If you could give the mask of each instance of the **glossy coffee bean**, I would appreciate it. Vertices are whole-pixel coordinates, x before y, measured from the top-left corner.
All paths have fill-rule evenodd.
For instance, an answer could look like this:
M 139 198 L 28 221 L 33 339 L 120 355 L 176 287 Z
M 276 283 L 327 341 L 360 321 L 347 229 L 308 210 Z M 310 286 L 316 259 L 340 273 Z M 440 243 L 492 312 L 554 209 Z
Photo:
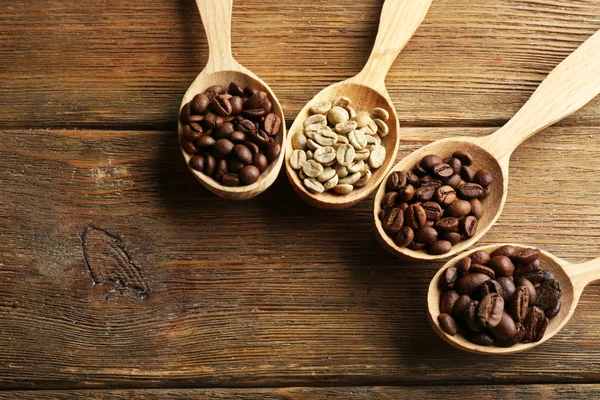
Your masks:
M 545 314 L 548 319 L 551 319 L 555 317 L 560 312 L 561 308 L 561 304 L 560 300 L 559 300 L 554 307 L 545 310 Z
M 451 217 L 455 217 L 458 218 L 467 216 L 471 211 L 471 204 L 467 201 L 458 199 L 451 203 L 446 210 L 446 214 Z
M 451 314 L 455 320 L 459 321 L 463 321 L 464 320 L 465 312 L 466 308 L 471 301 L 472 300 L 469 295 L 463 294 L 458 298 L 454 304 L 454 306 Z
M 478 226 L 478 222 L 476 218 L 470 215 L 464 218 L 459 224 L 460 229 L 462 233 L 466 235 L 468 237 L 472 237 L 476 234 Z
M 427 219 L 426 213 L 422 206 L 418 204 L 411 204 L 407 209 L 405 213 L 405 224 L 414 230 L 416 230 L 424 226 Z
M 196 146 L 202 149 L 210 148 L 214 147 L 216 143 L 215 139 L 210 136 L 201 136 L 196 142 Z
M 192 113 L 197 114 L 202 114 L 206 113 L 210 104 L 210 99 L 204 93 L 200 93 L 195 96 L 194 97 L 190 103 L 191 106 L 190 106 Z
M 517 327 L 514 320 L 511 317 L 506 311 L 503 311 L 500 322 L 494 327 L 490 329 L 490 333 L 497 339 L 502 340 L 506 340 L 515 336 L 517 332 Z
M 438 156 L 434 154 L 430 154 L 423 157 L 419 165 L 424 169 L 430 171 L 434 168 L 435 165 L 442 163 L 442 159 Z
M 212 100 L 215 97 L 221 94 L 225 94 L 225 90 L 222 86 L 218 85 L 212 85 L 205 90 L 204 93 L 208 98 Z
M 242 143 L 246 141 L 246 135 L 243 133 L 239 131 L 234 131 L 225 137 L 234 143 L 238 143 L 238 144 Z
M 222 180 L 223 176 L 227 174 L 228 172 L 228 165 L 227 160 L 223 159 L 222 159 L 217 162 L 217 165 L 215 173 L 215 180 L 220 181 Z
M 427 175 L 428 171 L 423 167 L 422 167 L 420 163 L 415 165 L 412 171 L 414 174 L 420 177 Z
M 506 277 L 500 276 L 502 277 L 497 277 L 496 280 L 502 287 L 503 291 L 503 297 L 505 301 L 505 303 L 507 303 L 515 291 L 516 289 L 515 285 L 513 281 L 510 277 Z
M 472 263 L 469 269 L 470 273 L 481 273 L 486 275 L 493 279 L 495 278 L 495 272 L 490 268 L 486 266 L 479 264 Z
M 435 190 L 441 186 L 442 186 L 442 180 L 436 177 L 429 175 L 425 175 L 427 176 L 422 177 L 419 182 L 421 187 L 424 186 L 428 185 L 433 186 Z
M 539 284 L 536 288 L 536 305 L 540 308 L 545 311 L 554 308 L 560 300 L 562 293 L 562 291 L 558 282 L 558 281 L 550 279 L 546 279 Z
M 249 97 L 252 96 L 260 91 L 261 88 L 257 85 L 257 84 L 254 83 L 250 84 L 244 88 L 244 94 Z
M 406 186 L 407 182 L 407 174 L 403 171 L 395 171 L 391 173 L 386 182 L 386 187 L 388 191 L 397 191 Z
M 465 257 L 461 259 L 455 264 L 455 266 L 458 271 L 459 276 L 461 277 L 465 275 L 469 274 L 472 261 L 469 257 Z
M 245 164 L 235 157 L 231 157 L 228 161 L 227 163 L 228 167 L 228 171 L 231 173 L 239 173 L 245 165 Z
M 540 253 L 539 249 L 525 249 L 512 257 L 513 261 L 517 264 L 525 264 L 530 263 L 538 259 Z
M 474 178 L 474 182 L 481 185 L 483 187 L 488 187 L 493 181 L 493 177 L 492 172 L 484 168 L 478 170 Z
M 468 166 L 463 165 L 462 169 L 461 170 L 461 178 L 467 183 L 471 183 L 474 179 L 476 174 L 476 170 L 475 169 Z
M 414 172 L 410 171 L 402 171 L 405 173 L 406 177 L 406 184 L 409 184 L 414 186 L 418 184 L 419 180 L 419 178 Z
M 402 247 L 408 246 L 413 240 L 414 238 L 414 232 L 411 228 L 407 226 L 403 226 L 394 238 L 394 242 L 397 246 Z
M 461 169 L 462 167 L 462 163 L 459 159 L 451 157 L 443 160 L 443 162 L 449 165 L 453 170 L 453 174 L 460 174 Z
M 233 149 L 233 152 L 235 155 L 242 163 L 247 165 L 252 163 L 252 159 L 253 159 L 252 155 L 249 149 L 245 146 L 241 144 L 236 144 Z
M 228 156 L 233 151 L 234 145 L 230 140 L 226 139 L 220 139 L 215 143 L 214 148 L 214 153 L 213 153 L 216 158 L 224 158 Z
M 456 281 L 455 288 L 459 293 L 463 294 L 472 295 L 478 291 L 481 284 L 491 278 L 488 275 L 480 273 L 469 273 L 468 275 L 464 275 Z
M 521 342 L 523 339 L 525 335 L 525 330 L 524 326 L 520 323 L 517 322 L 515 325 L 516 325 L 516 330 L 517 330 L 516 334 L 512 337 L 508 339 L 502 340 L 496 340 L 495 343 L 498 347 L 510 347 Z
M 245 185 L 249 185 L 254 183 L 259 180 L 260 175 L 260 171 L 256 166 L 250 165 L 246 165 L 240 170 L 239 175 L 240 181 Z
M 458 273 L 456 267 L 449 267 L 441 274 L 439 282 L 439 287 L 442 292 L 445 292 L 454 288 L 455 283 L 458 277 Z
M 204 172 L 205 168 L 205 158 L 201 156 L 196 155 L 191 158 L 189 162 L 190 167 L 197 171 L 202 172 Z
M 186 124 L 189 122 L 189 118 L 191 114 L 191 103 L 186 103 L 181 109 L 179 116 L 179 118 L 182 123 L 182 124 Z
M 210 105 L 212 112 L 219 116 L 223 117 L 231 115 L 232 111 L 232 106 L 228 98 L 217 96 L 212 100 Z
M 432 170 L 435 175 L 441 178 L 448 178 L 454 174 L 453 168 L 449 165 L 445 163 L 439 163 L 434 166 Z
M 270 113 L 265 117 L 264 124 L 264 129 L 266 133 L 270 136 L 273 136 L 279 133 L 282 123 L 281 118 L 277 115 L 274 113 Z
M 268 161 L 264 154 L 260 153 L 256 153 L 253 157 L 252 162 L 253 165 L 258 168 L 259 172 L 261 173 L 265 171 L 267 169 L 268 165 Z
M 412 184 L 408 184 L 399 190 L 399 201 L 406 202 L 412 200 L 415 194 L 415 189 L 413 185 Z
M 390 191 L 385 194 L 382 199 L 381 203 L 381 207 L 389 206 L 392 207 L 396 204 L 396 200 L 397 201 L 399 196 L 398 192 L 392 191 Z
M 469 203 L 471 204 L 471 215 L 475 217 L 479 220 L 483 215 L 483 208 L 482 204 L 480 200 L 476 198 L 472 198 L 474 199 L 469 199 Z
M 405 247 L 407 247 L 409 249 L 417 251 L 418 250 L 423 250 L 421 249 L 425 248 L 425 244 L 414 241 Z
M 438 322 L 440 326 L 441 329 L 446 333 L 451 336 L 455 336 L 457 332 L 457 327 L 455 322 L 451 315 L 445 313 L 441 313 L 438 317 Z
M 458 190 L 459 195 L 464 199 L 480 198 L 483 197 L 484 193 L 483 187 L 481 185 L 474 183 L 465 183 L 460 186 Z
M 438 233 L 433 227 L 423 226 L 416 231 L 414 236 L 414 240 L 418 242 L 423 243 L 427 245 L 437 240 Z M 402 215 L 401 211 L 398 215 Z
M 533 306 L 529 310 L 524 321 L 525 331 L 524 340 L 530 342 L 537 342 L 541 340 L 546 330 L 548 323 L 548 319 L 540 308 Z
M 453 309 L 456 302 L 460 296 L 461 295 L 454 290 L 450 290 L 448 291 L 442 295 L 440 303 L 440 309 L 442 313 L 444 313 L 451 314 Z
M 525 318 L 530 305 L 529 294 L 527 287 L 523 286 L 518 286 L 515 291 L 511 297 L 508 303 L 508 310 L 514 320 L 518 322 L 522 322 Z
M 491 253 L 491 257 L 499 256 L 503 256 L 512 257 L 516 254 L 516 249 L 512 246 L 509 245 L 505 245 L 498 248 Z
M 473 159 L 471 155 L 467 152 L 461 151 L 455 151 L 452 155 L 453 158 L 458 158 L 456 159 L 460 160 L 463 165 L 468 166 L 472 165 L 473 161 Z
M 481 330 L 481 326 L 477 317 L 477 313 L 479 305 L 479 301 L 475 300 L 471 300 L 465 309 L 464 320 L 468 327 L 471 331 L 476 332 Z
M 482 346 L 490 346 L 494 345 L 494 338 L 487 333 L 483 332 L 471 332 L 473 333 L 469 333 L 466 337 L 467 340 L 475 344 Z
M 498 325 L 501 321 L 504 310 L 504 301 L 500 295 L 496 294 L 489 294 L 482 299 L 479 305 L 477 317 L 481 326 L 488 328 L 492 328 Z
M 437 240 L 435 241 L 429 245 L 428 252 L 433 255 L 438 255 L 445 254 L 451 251 L 452 249 L 452 244 L 450 241 L 444 240 Z
M 194 142 L 188 140 L 184 138 L 182 138 L 181 143 L 184 150 L 189 154 L 195 154 L 197 151 L 198 150 L 194 143 Z
M 490 256 L 487 252 L 482 250 L 478 250 L 470 254 L 471 261 L 475 264 L 487 265 L 487 264 L 490 260 Z
M 228 90 L 229 88 L 229 93 L 233 95 L 234 96 L 242 96 L 244 95 L 244 91 L 243 88 L 236 83 L 235 82 L 231 82 L 229 85 Z
M 443 181 L 443 185 L 449 186 L 456 190 L 457 190 L 462 183 L 462 179 L 461 179 L 460 175 L 456 174 L 448 178 Z
M 516 287 L 523 286 L 527 288 L 529 295 L 529 304 L 532 305 L 536 303 L 537 299 L 537 295 L 535 287 L 528 279 L 524 278 L 515 278 L 515 285 Z
M 281 151 L 281 145 L 277 143 L 269 143 L 264 145 L 264 154 L 269 162 L 272 162 L 280 155 Z
M 226 186 L 236 186 L 240 184 L 240 180 L 237 173 L 228 173 L 224 175 L 222 179 L 222 183 Z
M 392 208 L 386 215 L 383 220 L 382 224 L 384 231 L 390 235 L 396 235 L 401 229 L 404 223 L 404 213 L 397 208 Z
M 490 259 L 488 266 L 495 271 L 497 276 L 504 276 L 506 277 L 514 275 L 515 267 L 514 265 L 509 257 L 500 255 L 501 256 L 496 256 Z
M 444 233 L 439 237 L 443 240 L 450 242 L 452 246 L 458 244 L 461 240 L 462 239 L 460 234 L 456 232 L 447 232 L 449 233 Z

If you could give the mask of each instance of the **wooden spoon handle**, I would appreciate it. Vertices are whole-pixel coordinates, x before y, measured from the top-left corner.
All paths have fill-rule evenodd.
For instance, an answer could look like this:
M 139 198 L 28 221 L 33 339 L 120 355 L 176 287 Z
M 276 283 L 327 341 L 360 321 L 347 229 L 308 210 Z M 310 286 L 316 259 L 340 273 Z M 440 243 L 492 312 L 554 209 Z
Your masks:
M 433 0 L 386 0 L 383 6 L 376 40 L 370 56 L 364 68 L 354 79 L 357 82 L 373 88 L 385 94 L 385 78 L 395 59 L 413 35 L 422 22 Z
M 483 146 L 498 159 L 508 156 L 524 141 L 538 132 L 573 113 L 578 110 L 600 93 L 600 30 L 589 38 L 577 49 L 557 66 L 544 80 L 526 103 L 509 122 L 493 134 L 484 139 Z
M 579 287 L 580 291 L 587 285 L 592 282 L 600 280 L 600 258 L 598 258 L 579 264 L 570 264 L 565 267 L 566 272 L 570 277 L 574 285 Z
M 209 47 L 209 57 L 206 68 L 206 72 L 235 69 L 237 63 L 233 58 L 231 50 L 231 21 L 233 0 L 196 0 L 196 1 L 206 33 Z

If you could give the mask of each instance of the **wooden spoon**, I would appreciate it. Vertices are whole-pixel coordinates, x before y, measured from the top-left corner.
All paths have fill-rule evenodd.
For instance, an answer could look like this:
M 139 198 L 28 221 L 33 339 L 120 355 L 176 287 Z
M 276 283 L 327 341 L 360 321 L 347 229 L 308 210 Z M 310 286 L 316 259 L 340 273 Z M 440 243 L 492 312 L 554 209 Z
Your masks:
M 520 352 L 533 348 L 547 341 L 560 331 L 573 315 L 583 290 L 589 283 L 600 280 L 600 258 L 595 259 L 581 264 L 571 264 L 545 251 L 541 251 L 539 258 L 542 268 L 553 272 L 562 289 L 561 304 L 561 311 L 549 323 L 543 338 L 539 342 L 527 343 L 520 343 L 510 347 L 481 346 L 468 341 L 461 335 L 450 336 L 441 329 L 437 319 L 440 312 L 440 298 L 441 294 L 438 284 L 440 277 L 444 270 L 454 265 L 460 260 L 476 251 L 481 250 L 491 252 L 505 244 L 497 244 L 475 248 L 454 258 L 445 264 L 443 268 L 439 270 L 431 282 L 428 290 L 427 303 L 428 318 L 432 327 L 440 337 L 453 346 L 459 349 L 478 354 L 504 354 Z M 533 247 L 515 244 L 509 244 L 518 250 L 522 250 Z
M 386 191 L 386 179 L 381 184 L 374 200 L 374 220 L 377 238 L 383 247 L 393 254 L 414 259 L 431 260 L 449 257 L 464 250 L 479 240 L 491 227 L 499 217 L 506 200 L 508 187 L 509 160 L 512 153 L 522 142 L 536 133 L 575 112 L 600 93 L 600 31 L 593 35 L 554 69 L 544 80 L 526 103 L 508 123 L 491 135 L 479 138 L 461 137 L 442 139 L 427 145 L 403 158 L 391 171 L 410 170 L 427 154 L 436 154 L 443 158 L 448 157 L 456 150 L 466 151 L 473 156 L 475 169 L 485 167 L 492 172 L 494 178 L 490 194 L 483 201 L 483 215 L 479 222 L 476 234 L 471 238 L 455 245 L 449 253 L 438 255 L 431 255 L 422 250 L 416 251 L 396 246 L 392 238 L 386 234 L 378 217 L 381 201 Z
M 391 167 L 397 153 L 399 141 L 398 133 L 399 127 L 397 115 L 385 85 L 385 77 L 396 57 L 410 39 L 423 20 L 433 0 L 386 0 L 382 9 L 377 37 L 369 59 L 361 72 L 352 78 L 330 85 L 313 97 L 299 113 L 290 130 L 285 148 L 286 170 L 290 183 L 298 195 L 306 202 L 316 207 L 327 209 L 339 209 L 349 207 L 357 203 L 373 192 Z M 373 175 L 367 185 L 361 188 L 357 188 L 348 194 L 340 195 L 330 192 L 314 194 L 306 190 L 296 171 L 290 166 L 290 158 L 293 150 L 292 139 L 296 132 L 302 131 L 304 120 L 310 115 L 309 110 L 312 104 L 322 101 L 332 101 L 339 96 L 346 96 L 352 100 L 352 107 L 359 111 L 370 111 L 376 107 L 384 108 L 389 114 L 389 134 L 381 139 L 386 151 L 386 160 L 380 168 L 373 171 Z
M 227 88 L 230 82 L 235 82 L 242 87 L 252 84 L 257 85 L 264 91 L 268 93 L 273 105 L 273 111 L 281 118 L 282 124 L 281 130 L 275 139 L 282 147 L 281 153 L 260 176 L 256 182 L 250 185 L 230 187 L 223 185 L 207 175 L 192 169 L 189 165 L 190 155 L 182 149 L 183 155 L 190 170 L 203 186 L 212 192 L 226 199 L 241 200 L 252 198 L 265 190 L 275 181 L 282 166 L 284 155 L 283 148 L 286 136 L 285 120 L 281 106 L 277 98 L 265 82 L 240 64 L 233 58 L 231 50 L 231 20 L 233 0 L 196 0 L 207 36 L 209 48 L 209 58 L 206 66 L 189 88 L 183 98 L 180 109 L 196 95 L 213 85 L 220 85 Z M 183 125 L 179 121 L 178 129 L 181 144 Z

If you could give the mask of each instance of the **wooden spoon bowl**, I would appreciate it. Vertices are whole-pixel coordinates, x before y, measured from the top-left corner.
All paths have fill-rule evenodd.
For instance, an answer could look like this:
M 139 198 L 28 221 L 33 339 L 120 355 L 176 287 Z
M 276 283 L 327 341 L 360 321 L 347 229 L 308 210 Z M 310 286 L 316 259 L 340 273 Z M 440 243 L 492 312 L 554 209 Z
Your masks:
M 500 216 L 507 197 L 510 155 L 525 140 L 538 132 L 578 110 L 600 93 L 600 31 L 594 34 L 569 56 L 558 65 L 544 80 L 526 103 L 511 120 L 493 134 L 481 138 L 460 137 L 440 140 L 427 145 L 405 157 L 391 171 L 410 170 L 427 154 L 436 154 L 442 158 L 450 156 L 454 151 L 461 150 L 470 153 L 474 160 L 474 169 L 485 168 L 491 171 L 494 181 L 490 187 L 491 192 L 486 198 L 482 199 L 483 213 L 474 236 L 453 246 L 449 253 L 438 255 L 432 255 L 423 250 L 416 251 L 397 246 L 383 229 L 379 216 L 381 201 L 386 191 L 387 175 L 382 181 L 376 195 L 373 213 L 376 236 L 385 249 L 397 256 L 423 260 L 432 260 L 450 257 L 464 250 L 475 243 L 490 229 Z
M 445 341 L 454 347 L 468 352 L 488 355 L 507 354 L 525 351 L 533 348 L 550 339 L 560 331 L 573 315 L 583 290 L 587 284 L 600 279 L 600 259 L 592 260 L 582 264 L 571 264 L 547 252 L 542 250 L 539 257 L 542 269 L 553 272 L 562 289 L 561 304 L 561 310 L 549 323 L 543 338 L 539 342 L 525 343 L 520 343 L 510 347 L 481 346 L 468 341 L 461 335 L 450 336 L 442 330 L 437 319 L 440 313 L 440 306 L 441 292 L 438 286 L 441 274 L 448 268 L 453 266 L 460 260 L 479 250 L 490 252 L 506 244 L 496 244 L 475 248 L 454 258 L 448 262 L 439 270 L 430 283 L 427 296 L 427 311 L 429 322 L 436 333 Z M 533 247 L 517 244 L 507 244 L 515 247 L 518 251 Z
M 370 57 L 362 71 L 354 77 L 331 85 L 320 92 L 301 110 L 290 129 L 285 149 L 286 172 L 293 188 L 302 199 L 312 206 L 327 209 L 340 209 L 353 206 L 374 191 L 392 166 L 399 146 L 399 125 L 397 115 L 384 83 L 386 74 L 399 53 L 413 35 L 423 20 L 433 0 L 386 0 L 383 5 L 377 37 Z M 381 167 L 372 171 L 373 175 L 364 187 L 355 189 L 347 195 L 339 195 L 329 192 L 314 194 L 308 191 L 304 186 L 296 171 L 290 165 L 294 134 L 303 130 L 304 120 L 310 115 L 309 110 L 314 103 L 321 101 L 334 101 L 337 96 L 345 96 L 352 100 L 351 106 L 357 111 L 371 112 L 374 107 L 384 108 L 391 115 L 388 120 L 389 134 L 382 138 L 382 145 L 386 150 L 386 159 Z
M 197 94 L 202 92 L 212 85 L 219 85 L 227 88 L 232 81 L 243 87 L 253 85 L 257 86 L 268 94 L 273 106 L 272 112 L 276 113 L 282 120 L 281 130 L 274 140 L 282 146 L 280 154 L 266 169 L 255 183 L 248 185 L 231 187 L 223 185 L 204 173 L 196 171 L 189 166 L 189 161 L 192 156 L 181 147 L 181 150 L 189 170 L 203 186 L 212 192 L 224 198 L 234 200 L 245 200 L 256 196 L 268 188 L 276 179 L 282 166 L 284 158 L 284 147 L 286 139 L 286 133 L 285 120 L 281 105 L 272 90 L 257 76 L 237 62 L 231 54 L 231 17 L 233 0 L 196 0 L 207 35 L 209 46 L 209 59 L 206 67 L 198 76 L 186 92 L 181 103 L 180 110 Z M 183 125 L 179 121 L 178 126 L 179 137 L 181 146 Z

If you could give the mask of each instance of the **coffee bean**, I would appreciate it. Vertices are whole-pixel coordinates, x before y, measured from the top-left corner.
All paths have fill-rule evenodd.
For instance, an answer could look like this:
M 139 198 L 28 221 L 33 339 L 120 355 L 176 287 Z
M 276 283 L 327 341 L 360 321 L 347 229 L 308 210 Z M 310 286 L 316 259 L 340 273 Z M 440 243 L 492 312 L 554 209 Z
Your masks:
M 222 183 L 227 186 L 235 186 L 239 185 L 240 181 L 238 174 L 234 173 L 228 173 L 224 175 L 222 179 Z
M 483 213 L 483 209 L 482 204 L 480 200 L 476 198 L 472 198 L 474 199 L 469 199 L 469 203 L 471 204 L 471 215 L 475 217 L 479 220 L 482 217 Z
M 404 171 L 396 171 L 391 173 L 386 182 L 386 187 L 388 191 L 396 191 L 402 189 L 407 183 L 407 177 Z
M 427 219 L 426 213 L 422 206 L 418 204 L 413 204 L 406 209 L 405 216 L 405 221 L 406 225 L 410 227 L 414 230 L 416 230 L 424 226 Z
M 216 129 L 220 128 L 223 123 L 225 122 L 222 117 L 211 112 L 210 112 L 205 115 L 204 124 L 207 128 L 212 129 Z
M 231 82 L 229 85 L 229 93 L 233 95 L 234 96 L 242 96 L 244 95 L 244 91 L 243 88 L 236 83 L 235 82 Z
M 217 96 L 212 100 L 210 105 L 212 112 L 219 116 L 223 117 L 231 115 L 232 111 L 232 106 L 228 99 L 221 96 Z
M 415 190 L 413 185 L 411 184 L 407 184 L 406 186 L 399 190 L 399 200 L 405 202 L 411 201 L 413 198 L 415 194 Z
M 517 333 L 511 338 L 503 340 L 497 340 L 496 339 L 495 344 L 500 347 L 510 347 L 521 342 L 523 339 L 525 335 L 525 330 L 524 326 L 520 323 L 516 322 L 516 327 Z
M 539 308 L 533 305 L 529 310 L 524 321 L 525 331 L 524 340 L 531 342 L 537 342 L 541 340 L 546 330 L 548 324 L 548 320 L 543 311 Z
M 249 97 L 252 96 L 260 91 L 260 87 L 256 84 L 252 83 L 253 84 L 250 84 L 244 88 L 244 94 Z
M 191 103 L 186 103 L 181 109 L 179 116 L 179 118 L 182 123 L 182 124 L 186 124 L 189 122 L 189 118 L 191 113 Z
M 203 128 L 196 123 L 192 123 L 195 125 L 189 124 L 184 126 L 182 131 L 183 135 L 187 140 L 194 141 L 198 140 L 202 136 L 203 132 Z
M 413 241 L 414 237 L 414 232 L 410 227 L 406 226 L 405 226 L 401 228 L 401 229 L 397 234 L 394 239 L 395 244 L 400 247 L 404 247 L 407 246 Z
M 482 283 L 488 280 L 490 280 L 490 276 L 482 273 L 470 273 L 467 275 L 465 275 L 458 279 L 455 284 L 455 288 L 459 293 L 463 294 L 472 295 L 478 291 Z
M 446 210 L 446 214 L 451 217 L 455 217 L 458 218 L 467 216 L 471 211 L 471 205 L 468 201 L 464 200 L 457 199 L 451 204 L 450 204 Z
M 262 118 L 265 114 L 265 110 L 261 108 L 257 109 L 244 110 L 242 111 L 242 115 L 246 118 L 252 121 L 257 121 L 262 119 Z
M 476 332 L 480 331 L 481 327 L 479 321 L 477 317 L 477 313 L 479 305 L 479 301 L 475 300 L 471 300 L 465 309 L 464 319 L 468 327 L 471 331 Z
M 515 281 L 515 286 L 520 287 L 518 286 L 522 286 L 526 287 L 529 294 L 529 304 L 535 304 L 537 300 L 537 295 L 535 287 L 528 279 L 524 278 L 516 278 Z
M 485 282 L 480 286 L 479 290 L 479 294 L 480 298 L 482 298 L 491 293 L 496 293 L 503 297 L 504 300 L 504 292 L 502 286 L 495 280 L 492 279 Z
M 402 171 L 405 173 L 406 177 L 407 184 L 416 185 L 419 181 L 419 177 L 414 173 L 410 171 Z
M 242 132 L 246 134 L 250 134 L 255 132 L 258 130 L 253 122 L 245 118 L 241 120 L 236 124 L 235 129 Z
M 516 249 L 512 246 L 508 245 L 505 245 L 498 248 L 491 253 L 491 257 L 500 256 L 500 255 L 509 257 L 513 257 L 516 253 Z
M 228 172 L 228 165 L 227 160 L 223 159 L 222 159 L 217 162 L 217 166 L 215 174 L 215 180 L 220 181 L 222 180 L 223 176 L 227 174 Z
M 473 161 L 472 157 L 469 153 L 462 151 L 455 151 L 452 155 L 453 158 L 456 158 L 461 161 L 462 164 L 466 166 L 470 166 L 471 165 Z
M 460 176 L 461 175 L 455 174 L 448 178 L 443 181 L 443 185 L 449 186 L 456 190 L 462 184 L 462 180 Z
M 383 207 L 387 205 L 393 207 L 398 199 L 398 192 L 391 191 L 393 192 L 387 192 L 383 197 L 381 202 L 381 206 Z
M 516 289 L 515 285 L 513 281 L 510 277 L 501 277 L 503 276 L 496 278 L 496 281 L 502 286 L 503 292 L 503 297 L 506 303 L 511 297 Z
M 399 232 L 402 227 L 404 223 L 404 213 L 397 208 L 392 208 L 387 214 L 384 219 L 382 223 L 383 229 L 390 235 L 395 235 Z
M 540 253 L 539 249 L 526 249 L 511 257 L 516 264 L 525 264 L 530 263 L 538 259 Z
M 414 240 L 418 242 L 423 243 L 427 245 L 437 240 L 438 233 L 433 227 L 423 226 L 416 231 L 414 235 Z
M 483 168 L 479 170 L 478 170 L 474 178 L 474 182 L 481 185 L 483 187 L 488 187 L 493 181 L 493 177 L 492 173 L 488 170 L 484 168 Z
M 440 164 L 436 164 L 433 168 L 433 171 L 438 177 L 443 178 L 448 178 L 454 174 L 453 168 L 449 165 L 445 163 L 438 163 Z
M 445 292 L 453 288 L 458 277 L 457 267 L 449 267 L 443 271 L 440 277 L 439 283 L 439 287 L 442 292 Z
M 434 185 L 428 184 L 424 184 L 426 185 L 422 186 L 415 191 L 415 197 L 420 201 L 426 202 L 432 199 L 436 191 L 436 189 Z
M 545 309 L 545 314 L 548 319 L 553 319 L 559 313 L 561 308 L 561 304 L 560 299 L 555 305 L 555 306 L 546 310 Z
M 487 265 L 487 264 L 490 260 L 490 255 L 486 252 L 482 250 L 478 250 L 470 254 L 470 257 L 473 263 L 476 264 Z
M 454 290 L 449 290 L 442 295 L 440 303 L 440 309 L 442 313 L 444 313 L 451 314 L 453 309 L 456 302 L 460 296 L 461 295 Z
M 194 114 L 202 114 L 206 113 L 210 104 L 210 99 L 204 93 L 200 93 L 195 96 L 194 97 L 190 103 L 191 107 L 190 106 L 191 110 Z
M 443 240 L 450 242 L 452 246 L 458 244 L 461 240 L 462 239 L 460 234 L 456 232 L 447 232 L 449 233 L 444 233 L 439 237 Z
M 414 241 L 407 246 L 406 246 L 408 249 L 415 250 L 415 251 L 423 249 L 425 246 L 425 244 Z
M 443 210 L 441 206 L 437 203 L 433 202 L 429 201 L 431 202 L 425 202 L 422 206 L 424 209 L 426 213 L 427 219 L 431 220 L 433 223 L 433 221 L 437 221 L 442 215 L 443 214 Z
M 514 275 L 515 267 L 510 258 L 506 256 L 501 255 L 493 257 L 489 262 L 488 266 L 494 270 L 498 276 L 504 276 L 508 277 Z
M 464 181 L 468 182 L 472 182 L 474 179 L 476 174 L 476 170 L 475 169 L 468 166 L 463 165 L 462 169 L 461 170 L 461 176 Z
M 253 156 L 252 163 L 253 165 L 257 167 L 260 173 L 264 172 L 267 169 L 268 165 L 268 161 L 265 155 L 261 153 L 257 153 Z
M 421 166 L 421 164 L 416 164 L 413 169 L 414 174 L 415 174 L 420 177 L 427 175 L 428 171 Z
M 439 156 L 432 154 L 423 157 L 420 163 L 420 166 L 424 168 L 426 170 L 433 170 L 434 166 L 438 164 L 442 163 L 442 159 Z
M 230 140 L 226 139 L 219 139 L 214 146 L 214 154 L 216 158 L 224 158 L 226 157 L 233 151 L 234 145 Z
M 265 144 L 263 150 L 264 150 L 264 154 L 269 162 L 272 162 L 280 155 L 281 151 L 281 145 L 277 143 L 267 143 L 269 144 Z
M 541 283 L 544 279 L 544 274 L 538 263 L 532 262 L 528 264 L 523 264 L 516 268 L 514 273 L 515 278 L 524 278 L 528 280 L 533 284 Z
M 225 94 L 225 90 L 222 86 L 218 85 L 212 85 L 204 91 L 204 94 L 208 96 L 208 98 L 212 100 L 215 97 L 221 94 Z
M 282 122 L 280 117 L 276 114 L 274 113 L 270 113 L 265 117 L 264 124 L 264 130 L 269 136 L 273 136 L 279 133 Z
M 263 108 L 266 100 L 267 100 L 267 93 L 262 91 L 259 91 L 248 98 L 244 104 L 244 110 L 255 109 Z
M 447 206 L 453 203 L 456 199 L 456 193 L 454 189 L 450 186 L 442 186 L 437 188 L 435 194 L 436 199 L 442 206 Z
M 419 182 L 420 186 L 428 186 L 426 185 L 433 186 L 435 190 L 441 186 L 442 186 L 442 180 L 439 179 L 430 175 L 425 175 L 427 176 L 422 177 Z
M 251 153 L 249 149 L 243 145 L 239 144 L 236 144 L 233 149 L 233 152 L 239 160 L 243 163 L 247 165 L 252 163 L 253 158 Z
M 216 128 L 216 133 L 211 136 L 216 140 L 224 138 L 228 138 L 228 136 L 232 134 L 235 130 L 234 125 L 230 122 L 224 122 L 217 130 Z
M 547 279 L 540 283 L 540 285 L 536 287 L 536 303 L 535 305 L 545 311 L 554 308 L 559 301 L 562 294 L 562 291 L 557 280 Z
M 457 328 L 456 324 L 454 320 L 450 315 L 445 313 L 441 313 L 438 317 L 438 322 L 440 325 L 440 327 L 443 331 L 451 336 L 455 336 L 457 332 Z
M 259 169 L 255 166 L 251 165 L 248 165 L 243 167 L 239 173 L 239 177 L 242 184 L 249 185 L 254 183 L 259 180 L 260 173 Z
M 190 159 L 189 164 L 193 169 L 200 172 L 204 172 L 205 166 L 205 158 L 201 156 L 194 156 Z
M 472 263 L 469 269 L 470 273 L 480 273 L 484 274 L 488 276 L 492 279 L 495 279 L 495 272 L 490 268 L 486 266 L 479 264 Z
M 478 223 L 477 219 L 474 217 L 469 215 L 462 220 L 459 225 L 462 232 L 468 237 L 473 237 L 477 231 Z
M 522 322 L 525 318 L 530 305 L 529 292 L 527 286 L 519 286 L 515 290 L 508 303 L 509 311 L 514 320 L 518 322 Z
M 483 332 L 471 332 L 473 333 L 469 333 L 466 337 L 467 340 L 475 344 L 482 346 L 492 346 L 494 343 L 494 338 L 487 333 Z
M 457 267 L 458 273 L 460 277 L 467 275 L 470 271 L 470 267 L 472 263 L 472 261 L 469 257 L 465 257 L 461 259 L 454 265 Z
M 458 192 L 462 198 L 467 199 L 475 198 L 479 198 L 483 196 L 483 189 L 481 185 L 474 183 L 465 183 L 459 187 Z
M 451 217 L 447 217 L 441 219 L 436 222 L 435 226 L 438 231 L 446 233 L 451 232 L 455 232 L 457 231 L 459 226 L 459 222 L 457 218 Z
M 402 203 L 398 204 L 398 208 L 402 211 L 405 212 L 408 208 L 409 207 L 408 203 L 404 202 L 400 202 Z
M 497 339 L 502 340 L 506 340 L 511 338 L 515 336 L 517 332 L 517 327 L 514 320 L 511 317 L 506 311 L 503 311 L 501 317 L 500 322 L 494 327 L 490 329 L 491 334 Z
M 228 170 L 231 173 L 239 173 L 245 165 L 245 164 L 235 157 L 232 157 L 227 160 Z
M 183 138 L 181 141 L 182 146 L 187 153 L 191 154 L 195 154 L 197 151 L 198 150 L 193 142 Z
M 472 300 L 468 295 L 464 294 L 458 298 L 454 304 L 453 310 L 451 315 L 458 321 L 464 321 L 465 311 L 468 305 L 471 301 Z
M 234 143 L 241 143 L 245 142 L 246 138 L 246 135 L 243 133 L 239 131 L 234 131 L 225 137 Z
M 484 297 L 481 301 L 478 308 L 477 317 L 480 324 L 484 327 L 488 328 L 492 328 L 498 325 L 501 321 L 503 315 L 504 309 L 504 300 L 500 295 L 491 293 Z

